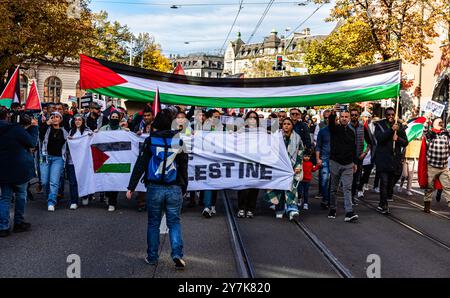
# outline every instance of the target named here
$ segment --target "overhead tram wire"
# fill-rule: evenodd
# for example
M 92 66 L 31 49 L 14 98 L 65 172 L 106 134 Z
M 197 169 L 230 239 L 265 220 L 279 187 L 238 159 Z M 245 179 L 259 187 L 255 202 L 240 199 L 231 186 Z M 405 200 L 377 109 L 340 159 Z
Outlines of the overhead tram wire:
M 325 2 L 318 7 L 304 20 L 295 28 L 292 30 L 290 34 L 289 34 L 285 37 L 286 39 L 293 34 L 311 18 L 320 8 L 324 6 Z M 292 42 L 294 38 L 292 38 L 289 43 L 285 46 L 285 49 L 287 49 L 290 45 Z
M 230 35 L 233 29 L 241 11 L 243 7 L 243 0 L 240 0 L 239 7 L 239 8 L 233 22 L 231 27 L 222 45 L 219 53 L 222 53 L 223 50 Z
M 137 2 L 117 1 L 103 0 L 92 0 L 91 3 L 96 3 L 119 4 L 139 5 L 150 6 L 164 6 L 171 7 L 173 6 L 177 8 L 184 7 L 190 7 L 211 6 L 233 6 L 237 4 L 228 2 L 220 3 L 188 3 L 184 4 L 170 3 L 159 3 Z M 280 1 L 275 3 L 281 5 L 287 4 L 298 5 L 302 5 L 302 3 L 298 1 Z M 266 5 L 268 2 L 246 2 L 246 5 Z
M 247 41 L 246 45 L 247 44 L 249 44 L 252 39 L 259 28 L 268 12 L 273 4 L 275 0 L 270 0 L 266 7 L 266 8 L 260 18 L 252 33 Z

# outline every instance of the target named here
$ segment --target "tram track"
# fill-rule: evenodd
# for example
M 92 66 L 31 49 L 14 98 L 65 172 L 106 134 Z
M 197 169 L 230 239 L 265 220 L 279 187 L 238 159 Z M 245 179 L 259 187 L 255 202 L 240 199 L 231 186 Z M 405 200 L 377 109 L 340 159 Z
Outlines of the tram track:
M 249 254 L 244 244 L 241 231 L 234 215 L 233 209 L 228 195 L 226 191 L 223 191 L 224 195 L 224 203 L 226 212 L 228 227 L 229 229 L 236 262 L 238 268 L 239 276 L 243 278 L 254 278 L 256 277 L 254 268 L 249 256 Z M 339 278 L 352 278 L 354 277 L 350 270 L 338 260 L 338 259 L 325 244 L 321 241 L 317 235 L 302 222 L 294 219 L 292 222 L 298 229 L 309 241 L 318 253 L 322 256 L 325 261 L 337 275 Z
M 418 235 L 432 242 L 436 245 L 450 251 L 450 244 L 444 241 L 443 241 L 436 237 L 411 224 L 408 223 L 396 216 L 390 213 L 385 215 L 386 218 L 400 225 Z M 360 204 L 361 203 L 368 208 L 375 211 L 375 212 L 380 213 L 377 211 L 377 207 L 372 204 L 366 200 L 364 199 L 359 199 Z

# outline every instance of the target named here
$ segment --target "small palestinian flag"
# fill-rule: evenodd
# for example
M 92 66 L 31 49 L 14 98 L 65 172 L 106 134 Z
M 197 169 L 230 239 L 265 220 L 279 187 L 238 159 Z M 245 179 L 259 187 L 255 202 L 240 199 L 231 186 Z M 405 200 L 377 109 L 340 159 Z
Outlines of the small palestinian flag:
M 33 80 L 31 88 L 25 104 L 25 110 L 42 111 L 40 97 L 37 89 L 35 81 Z
M 5 88 L 1 94 L 0 97 L 0 106 L 4 106 L 8 108 L 10 108 L 10 107 L 13 102 L 16 103 L 20 103 L 20 92 L 19 71 L 19 67 L 17 67 Z
M 185 75 L 184 69 L 183 68 L 179 62 L 178 62 L 176 67 L 173 72 L 173 74 L 180 75 Z
M 426 117 L 419 117 L 408 121 L 406 132 L 408 140 L 408 142 L 410 142 L 422 136 L 423 131 L 425 122 L 426 122 Z
M 81 88 L 91 92 L 117 98 L 146 102 L 152 101 L 158 88 L 160 101 L 165 104 L 175 104 L 211 107 L 231 108 L 238 107 L 247 108 L 308 106 L 358 102 L 398 97 L 400 90 L 401 75 L 400 70 L 401 60 L 380 63 L 363 67 L 327 73 L 302 76 L 289 77 L 245 79 L 237 78 L 204 78 L 178 75 L 153 71 L 80 55 L 80 76 Z

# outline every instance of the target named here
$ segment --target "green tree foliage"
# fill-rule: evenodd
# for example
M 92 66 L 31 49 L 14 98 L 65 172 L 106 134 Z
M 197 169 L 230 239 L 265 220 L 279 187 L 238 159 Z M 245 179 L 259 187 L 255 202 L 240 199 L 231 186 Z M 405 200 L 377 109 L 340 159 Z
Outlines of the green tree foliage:
M 376 48 L 370 35 L 370 28 L 363 20 L 348 19 L 346 23 L 333 32 L 325 40 L 313 40 L 307 47 L 304 59 L 310 73 L 320 73 L 343 69 L 351 68 L 374 63 L 374 59 L 376 52 Z
M 418 64 L 421 59 L 427 59 L 432 57 L 430 46 L 437 35 L 437 24 L 443 21 L 449 21 L 449 2 L 440 0 L 336 0 L 330 16 L 328 20 L 338 20 L 354 18 L 363 22 L 369 26 L 369 34 L 376 49 L 377 53 L 383 61 L 389 60 L 395 58 L 401 58 L 405 61 Z
M 84 49 L 84 53 L 91 56 L 115 62 L 126 63 L 129 58 L 129 45 L 133 36 L 129 28 L 125 25 L 121 25 L 118 21 L 113 22 L 109 21 L 107 12 L 101 10 L 101 12 L 93 15 L 92 22 L 92 27 L 94 35 L 87 43 Z
M 0 0 L 0 75 L 12 69 L 17 65 L 25 61 L 31 61 L 53 63 L 61 63 L 68 57 L 75 57 L 84 46 L 84 42 L 92 37 L 91 15 L 85 0 L 80 0 L 75 12 L 71 12 L 71 5 L 69 1 L 53 0 Z

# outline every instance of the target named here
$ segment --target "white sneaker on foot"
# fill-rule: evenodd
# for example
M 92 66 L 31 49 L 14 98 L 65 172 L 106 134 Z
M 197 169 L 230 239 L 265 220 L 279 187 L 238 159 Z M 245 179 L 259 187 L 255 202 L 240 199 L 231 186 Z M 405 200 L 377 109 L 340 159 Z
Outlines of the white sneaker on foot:
M 289 216 L 289 220 L 291 221 L 295 219 L 298 219 L 299 215 L 299 212 L 295 211 L 291 211 L 293 212 L 290 212 Z
M 216 210 L 215 206 L 212 206 L 211 209 L 211 214 L 216 214 Z
M 402 187 L 398 186 L 397 187 L 397 191 L 398 193 L 402 193 L 402 189 L 403 191 Z
M 308 210 L 309 208 L 308 203 L 304 203 L 303 208 L 304 210 Z
M 50 212 L 54 212 L 55 211 L 55 207 L 53 205 L 49 205 L 48 207 L 48 211 Z
M 358 191 L 357 198 L 360 199 L 358 198 L 363 198 L 364 196 L 364 191 Z
M 277 213 L 276 216 L 277 219 L 282 219 L 283 217 L 283 213 Z
M 377 193 L 380 193 L 380 191 L 379 187 L 375 187 L 374 189 L 373 187 L 373 191 Z
M 76 210 L 77 208 L 77 204 L 71 204 L 70 206 L 70 210 Z
M 108 208 L 109 213 L 110 212 L 114 212 L 115 210 L 115 206 L 110 205 Z
M 89 204 L 89 200 L 87 197 L 86 199 L 82 199 L 82 204 L 83 206 L 87 206 Z

